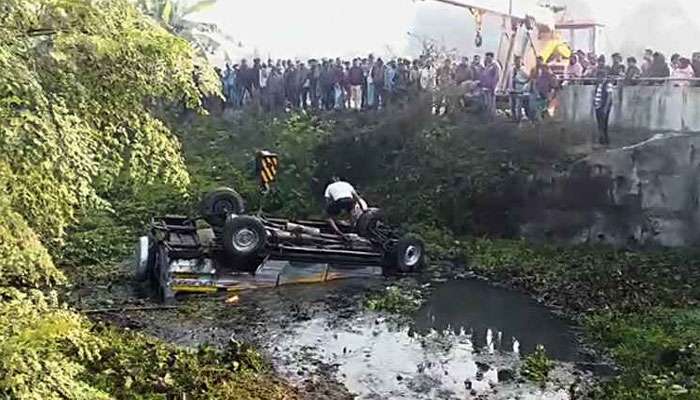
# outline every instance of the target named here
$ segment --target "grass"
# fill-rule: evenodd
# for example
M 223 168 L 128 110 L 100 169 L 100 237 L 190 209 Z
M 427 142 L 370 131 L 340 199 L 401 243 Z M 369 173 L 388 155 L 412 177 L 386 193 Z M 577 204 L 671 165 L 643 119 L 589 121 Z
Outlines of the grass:
M 269 366 L 259 353 L 249 346 L 233 342 L 223 349 L 204 347 L 194 350 L 171 345 L 151 337 L 127 331 L 119 331 L 112 328 L 96 327 L 96 334 L 109 345 L 102 353 L 100 358 L 88 364 L 84 379 L 95 387 L 102 390 L 117 399 L 159 399 L 176 398 L 242 400 L 257 399 L 296 399 L 294 391 L 273 376 Z
M 423 299 L 419 290 L 414 288 L 409 288 L 401 286 L 390 286 L 379 292 L 369 294 L 365 301 L 365 307 L 374 311 L 383 311 L 396 314 L 407 315 L 417 310 L 423 303 Z

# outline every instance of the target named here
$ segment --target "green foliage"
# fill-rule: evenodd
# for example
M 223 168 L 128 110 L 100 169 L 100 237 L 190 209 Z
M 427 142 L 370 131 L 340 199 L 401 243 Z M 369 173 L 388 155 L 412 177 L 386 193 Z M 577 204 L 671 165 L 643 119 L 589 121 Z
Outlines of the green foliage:
M 383 311 L 396 314 L 409 314 L 415 311 L 422 305 L 423 301 L 421 294 L 419 290 L 398 286 L 390 286 L 385 288 L 382 292 L 376 293 L 372 293 L 365 299 L 365 307 L 374 311 Z
M 700 310 L 693 309 L 657 309 L 634 315 L 611 312 L 590 316 L 587 321 L 587 330 L 592 338 L 609 348 L 617 361 L 625 369 L 623 374 L 601 388 L 600 398 L 623 399 L 694 399 L 700 397 L 700 388 L 697 383 L 700 379 L 700 350 L 697 345 L 700 341 Z
M 432 224 L 413 224 L 408 226 L 407 231 L 417 235 L 425 243 L 427 252 L 432 259 L 453 260 L 457 262 L 464 262 L 467 258 L 464 242 L 456 239 L 453 233 L 446 229 Z
M 97 361 L 104 343 L 90 333 L 88 324 L 81 316 L 59 306 L 57 299 L 53 296 L 47 297 L 36 291 L 24 293 L 14 289 L 0 288 L 0 397 L 5 398 L 54 400 L 65 399 L 82 400 L 105 399 L 109 398 L 106 393 L 95 388 L 80 377 L 85 373 L 84 363 Z
M 495 280 L 506 281 L 573 311 L 580 312 L 613 309 L 620 311 L 634 312 L 658 306 L 675 307 L 696 304 L 700 299 L 700 287 L 694 282 L 700 282 L 700 258 L 695 250 L 690 249 L 636 252 L 600 246 L 578 246 L 570 247 L 527 244 L 523 241 L 477 239 L 467 244 L 471 267 L 476 271 Z
M 22 217 L 11 209 L 7 200 L 0 195 L 0 286 L 42 287 L 64 281 L 64 276 L 55 266 L 47 251 L 37 236 Z
M 211 347 L 203 347 L 193 350 L 166 344 L 158 340 L 137 333 L 121 332 L 111 329 L 99 329 L 98 336 L 104 341 L 110 344 L 101 354 L 101 358 L 88 364 L 83 377 L 93 385 L 119 399 L 150 398 L 162 398 L 185 395 L 193 399 L 275 399 L 290 398 L 287 389 L 268 374 L 269 367 L 255 350 L 248 346 L 233 342 L 223 350 L 217 350 Z
M 93 327 L 81 316 L 60 306 L 55 296 L 47 297 L 37 291 L 23 293 L 14 289 L 0 289 L 0 384 L 0 397 L 6 398 L 47 400 L 148 399 L 184 394 L 193 399 L 292 399 L 288 389 L 269 374 L 269 366 L 251 346 L 232 343 L 222 351 L 207 346 L 194 350 L 174 346 L 144 335 L 101 327 Z
M 561 157 L 558 151 L 547 151 L 522 137 L 512 126 L 495 123 L 488 124 L 468 116 L 447 119 L 426 115 L 429 106 L 419 101 L 416 105 L 404 110 L 394 110 L 390 116 L 382 115 L 382 119 L 365 121 L 363 116 L 351 121 L 345 120 L 337 122 L 334 134 L 319 149 L 321 162 L 315 175 L 321 177 L 337 174 L 345 177 L 357 185 L 372 202 L 380 204 L 392 220 L 440 226 L 448 229 L 458 235 L 492 233 L 501 235 L 515 233 L 516 225 L 512 209 L 522 198 L 520 189 L 538 165 L 551 165 L 551 160 Z
M 217 92 L 219 83 L 215 73 L 198 59 L 187 42 L 171 35 L 124 0 L 7 0 L 0 8 L 0 146 L 0 341 L 0 397 L 16 399 L 50 399 L 164 398 L 165 393 L 188 393 L 188 398 L 231 399 L 289 398 L 284 387 L 269 376 L 260 356 L 247 346 L 235 346 L 223 353 L 209 349 L 193 352 L 138 335 L 107 330 L 93 331 L 85 318 L 59 304 L 55 295 L 47 296 L 33 289 L 65 282 L 64 276 L 54 265 L 47 248 L 66 266 L 93 271 L 89 264 L 102 264 L 124 257 L 136 233 L 153 214 L 191 210 L 191 182 L 182 157 L 179 141 L 157 116 L 170 107 L 186 107 L 201 111 L 201 97 Z
M 554 367 L 554 363 L 547 355 L 544 346 L 538 345 L 533 353 L 525 357 L 523 365 L 521 369 L 521 374 L 526 378 L 534 382 L 541 384 L 545 384 L 548 376 Z
M 100 265 L 112 264 L 123 260 L 133 252 L 133 244 L 138 231 L 116 223 L 114 219 L 106 217 L 94 217 L 88 220 L 81 221 L 81 223 L 71 230 L 64 246 L 57 252 L 56 256 L 63 268 L 70 267 L 85 269 Z
M 193 197 L 197 199 L 206 191 L 219 186 L 232 186 L 246 199 L 249 209 L 256 209 L 260 201 L 258 178 L 255 173 L 255 155 L 258 150 L 265 149 L 279 154 L 281 163 L 277 182 L 272 193 L 265 200 L 264 211 L 292 217 L 318 214 L 322 209 L 313 190 L 318 185 L 313 174 L 318 164 L 315 149 L 329 135 L 331 123 L 303 114 L 293 114 L 282 119 L 247 115 L 232 120 L 204 118 L 195 120 L 192 126 L 187 128 L 180 135 L 184 144 L 186 162 L 192 177 Z
M 62 255 L 76 262 L 94 262 L 115 258 L 125 252 L 125 243 L 116 243 L 129 239 L 130 229 L 141 228 L 149 213 L 183 204 L 189 188 L 189 177 L 182 159 L 179 141 L 154 114 L 164 105 L 175 102 L 200 110 L 202 95 L 216 91 L 219 83 L 213 70 L 200 66 L 190 46 L 151 22 L 125 1 L 89 0 L 45 1 L 14 0 L 0 8 L 0 71 L 4 77 L 0 89 L 0 170 L 2 174 L 0 197 L 4 214 L 13 213 L 11 218 L 3 218 L 0 229 L 25 231 L 23 224 L 35 231 L 45 245 L 59 250 L 67 228 L 81 219 L 82 226 L 70 230 L 74 233 Z M 47 257 L 39 257 L 37 240 L 21 234 L 22 241 L 5 239 L 2 246 L 15 254 L 4 258 L 13 266 L 38 275 L 44 268 L 30 268 L 35 264 L 48 265 Z M 115 223 L 96 224 L 84 216 L 104 212 L 113 215 Z M 34 285 L 39 279 L 35 276 L 25 283 Z M 26 244 L 26 249 L 17 249 L 18 243 Z M 129 202 L 123 198 L 127 193 L 133 197 Z M 21 268 L 17 257 L 25 257 Z M 55 278 L 48 273 L 45 282 Z M 22 256 L 20 250 L 33 254 Z
M 296 216 L 306 216 L 319 213 L 320 208 L 320 199 L 312 193 L 312 189 L 315 185 L 314 178 L 314 173 L 318 165 L 317 156 L 314 152 L 318 146 L 330 133 L 331 124 L 302 114 L 296 114 L 282 122 L 276 122 L 272 127 L 273 132 L 277 132 L 272 138 L 275 151 L 279 153 L 282 161 L 274 195 L 269 206 L 285 215 Z
M 212 76 L 213 71 L 197 71 L 192 50 L 183 40 L 174 37 L 152 23 L 124 1 L 98 1 L 76 0 L 58 2 L 17 0 L 0 10 L 0 20 L 7 21 L 0 43 L 0 71 L 4 79 L 0 89 L 0 145 L 3 149 L 0 159 L 9 169 L 2 196 L 8 196 L 12 205 L 47 242 L 62 238 L 66 227 L 75 221 L 75 209 L 100 206 L 105 201 L 99 196 L 119 181 L 131 186 L 145 186 L 157 182 L 186 190 L 188 177 L 181 159 L 179 144 L 163 124 L 152 116 L 153 106 L 163 102 L 181 102 L 198 109 L 202 92 L 212 92 L 213 87 L 204 87 L 192 78 L 195 73 Z

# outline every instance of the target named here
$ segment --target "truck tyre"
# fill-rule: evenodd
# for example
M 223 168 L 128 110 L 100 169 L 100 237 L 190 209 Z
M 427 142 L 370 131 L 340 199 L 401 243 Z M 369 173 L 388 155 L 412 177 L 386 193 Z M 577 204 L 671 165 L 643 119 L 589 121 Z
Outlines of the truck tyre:
M 381 209 L 377 208 L 369 208 L 358 218 L 357 225 L 357 232 L 363 237 L 367 238 L 371 235 L 371 231 L 374 226 L 379 222 L 384 221 L 384 215 Z
M 417 272 L 424 266 L 426 253 L 424 243 L 419 239 L 409 236 L 405 236 L 398 241 L 393 252 L 395 259 L 396 267 L 400 273 L 404 273 Z
M 199 206 L 201 216 L 213 227 L 220 227 L 224 225 L 229 214 L 242 214 L 245 210 L 244 200 L 235 190 L 225 187 L 220 187 L 206 194 L 202 199 Z
M 224 249 L 232 256 L 239 259 L 249 259 L 257 254 L 264 248 L 266 241 L 266 231 L 261 221 L 255 217 L 232 215 L 226 221 L 224 225 L 223 234 L 222 238 Z

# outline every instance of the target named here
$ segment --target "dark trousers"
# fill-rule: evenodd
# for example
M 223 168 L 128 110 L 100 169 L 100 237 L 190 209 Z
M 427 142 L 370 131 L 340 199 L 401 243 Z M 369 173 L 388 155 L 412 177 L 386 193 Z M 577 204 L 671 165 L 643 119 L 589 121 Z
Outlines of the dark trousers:
M 367 97 L 368 88 L 367 81 L 364 77 L 361 85 L 362 89 L 361 108 L 364 109 L 367 107 L 368 100 Z
M 253 85 L 251 84 L 247 85 L 242 88 L 242 92 L 240 100 L 242 105 L 244 105 L 247 97 L 247 101 L 251 103 L 254 98 Z
M 335 102 L 335 91 L 333 86 L 329 86 L 323 86 L 322 88 L 323 94 L 323 100 L 324 108 L 327 110 L 331 110 L 334 108 Z
M 300 98 L 299 96 L 299 92 L 296 87 L 294 87 L 291 85 L 286 88 L 286 97 L 287 101 L 291 108 L 297 108 L 299 105 Z
M 386 96 L 387 92 L 385 87 L 384 82 L 375 82 L 374 86 L 374 90 L 375 96 L 373 108 L 377 109 L 380 105 L 385 108 L 387 100 Z
M 608 128 L 609 126 L 609 118 L 611 110 L 611 107 L 603 107 L 595 110 L 599 137 L 599 143 L 603 145 L 609 144 Z
M 317 79 L 316 81 L 311 81 L 311 84 L 309 90 L 311 106 L 312 109 L 317 109 L 319 106 L 319 87 Z

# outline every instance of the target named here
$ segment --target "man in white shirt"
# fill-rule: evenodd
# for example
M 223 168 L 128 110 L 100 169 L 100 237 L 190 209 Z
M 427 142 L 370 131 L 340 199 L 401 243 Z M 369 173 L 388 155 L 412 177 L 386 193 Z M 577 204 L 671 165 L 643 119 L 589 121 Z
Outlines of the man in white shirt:
M 436 73 L 432 66 L 431 62 L 428 61 L 423 69 L 421 70 L 419 79 L 420 89 L 427 91 L 431 91 L 435 88 L 436 84 Z
M 342 215 L 343 211 L 350 216 L 353 226 L 365 210 L 367 210 L 367 203 L 359 195 L 353 186 L 349 183 L 341 180 L 337 178 L 333 178 L 331 183 L 325 188 L 324 196 L 327 205 L 326 209 L 329 224 L 334 231 L 341 236 L 346 236 L 338 227 L 336 220 Z

